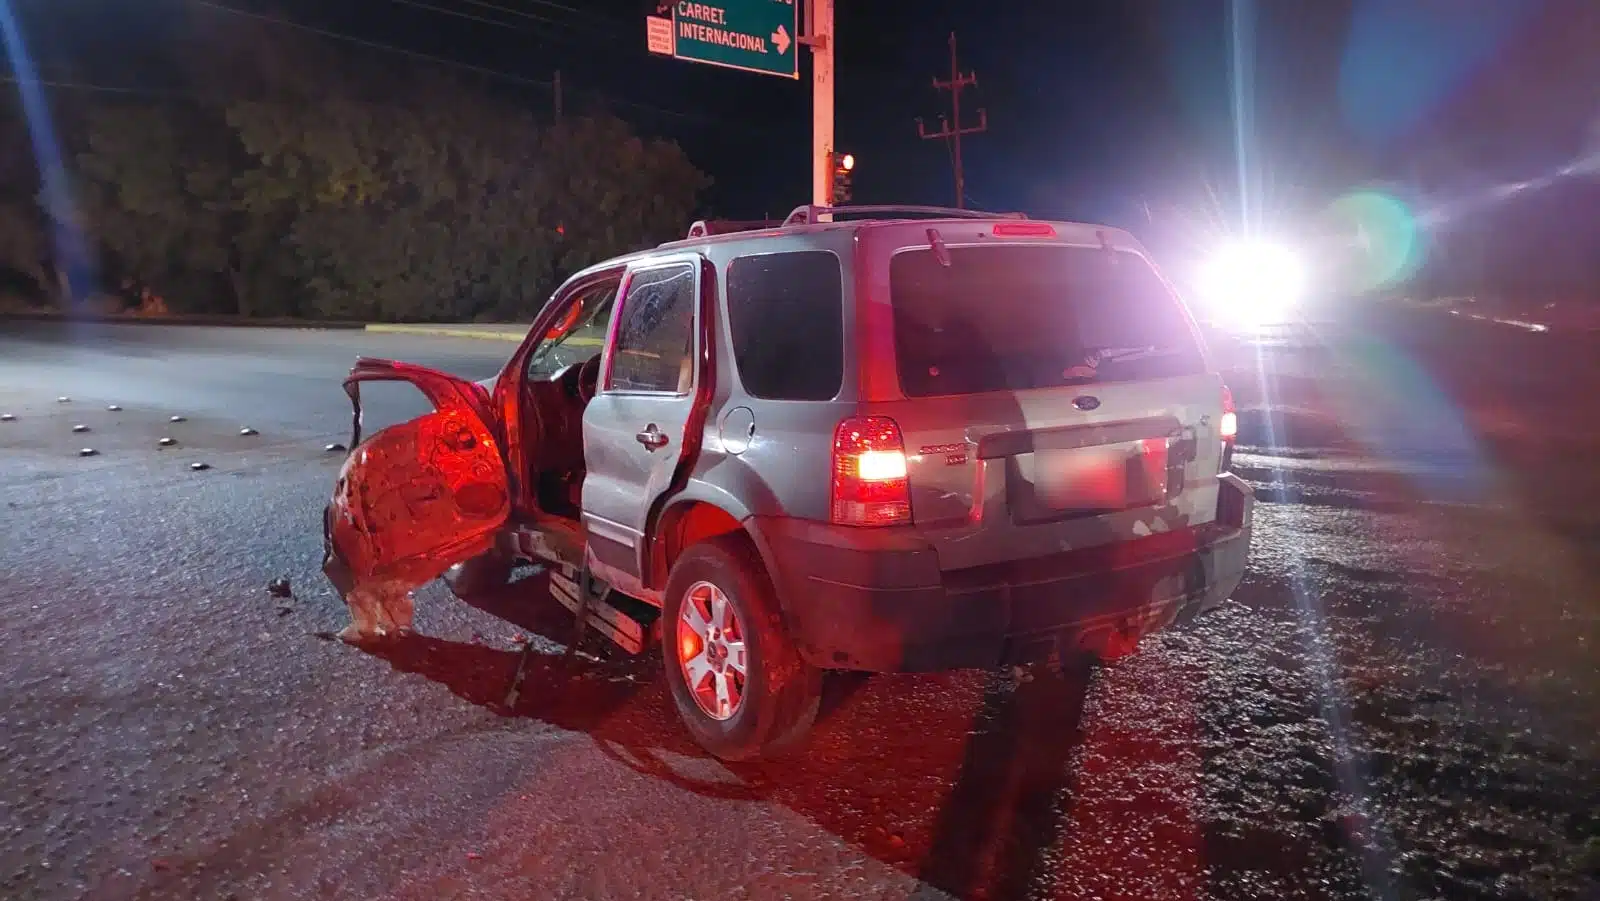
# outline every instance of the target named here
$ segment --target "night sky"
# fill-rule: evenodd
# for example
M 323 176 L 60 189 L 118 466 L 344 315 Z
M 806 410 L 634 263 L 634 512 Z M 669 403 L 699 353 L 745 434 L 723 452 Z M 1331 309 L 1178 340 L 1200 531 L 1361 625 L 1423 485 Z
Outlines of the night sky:
M 1230 69 L 1230 35 L 1246 46 L 1245 121 L 1251 125 L 1245 179 L 1261 221 L 1295 221 L 1349 190 L 1375 183 L 1416 202 L 1452 200 L 1550 174 L 1600 147 L 1600 1 L 1583 0 L 991 0 L 838 0 L 838 147 L 857 154 L 856 201 L 946 203 L 954 200 L 947 147 L 917 138 L 918 116 L 935 128 L 950 99 L 930 79 L 949 77 L 948 33 L 959 36 L 962 66 L 979 77 L 962 102 L 989 112 L 989 132 L 965 140 L 970 205 L 1139 226 L 1147 206 L 1201 216 L 1213 227 L 1237 229 L 1241 213 Z M 799 82 L 652 57 L 644 49 L 644 0 L 214 0 L 223 4 L 494 70 L 535 84 L 498 79 L 499 89 L 537 109 L 551 107 L 551 75 L 560 69 L 569 111 L 604 105 L 647 132 L 675 138 L 715 181 L 705 213 L 743 218 L 781 214 L 809 198 L 809 67 L 805 53 Z M 148 77 L 147 59 L 162 54 L 161 26 L 188 16 L 218 24 L 238 17 L 181 0 L 151 0 L 107 14 L 108 0 L 12 0 L 38 48 L 43 73 L 126 82 Z M 1574 273 L 1600 258 L 1600 180 L 1593 175 L 1495 203 L 1475 214 L 1557 228 Z

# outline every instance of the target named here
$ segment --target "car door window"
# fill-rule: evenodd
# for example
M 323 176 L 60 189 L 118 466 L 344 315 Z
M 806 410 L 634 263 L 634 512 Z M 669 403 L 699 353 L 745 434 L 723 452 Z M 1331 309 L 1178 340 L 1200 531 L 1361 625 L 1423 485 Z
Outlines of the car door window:
M 558 319 L 556 324 L 531 354 L 526 371 L 529 380 L 548 379 L 569 366 L 587 361 L 601 353 L 610 321 L 619 284 L 614 280 L 585 290 Z
M 690 388 L 695 297 L 694 266 L 682 264 L 635 272 L 631 280 L 621 310 L 606 389 L 620 392 L 686 394 Z
M 838 255 L 827 251 L 795 251 L 734 258 L 727 268 L 726 289 L 729 328 L 737 370 L 744 390 L 753 397 L 783 400 L 830 400 L 840 392 L 843 374 L 843 322 L 842 271 Z

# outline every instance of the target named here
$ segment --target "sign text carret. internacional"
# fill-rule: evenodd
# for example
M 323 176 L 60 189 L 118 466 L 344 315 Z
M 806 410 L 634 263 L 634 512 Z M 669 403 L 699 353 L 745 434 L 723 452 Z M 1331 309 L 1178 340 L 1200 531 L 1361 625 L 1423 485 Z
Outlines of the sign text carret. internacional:
M 664 15 L 647 17 L 647 46 L 650 52 L 690 61 L 798 79 L 798 52 L 795 41 L 798 24 L 797 0 L 721 0 L 717 4 L 690 1 L 670 3 L 671 19 Z

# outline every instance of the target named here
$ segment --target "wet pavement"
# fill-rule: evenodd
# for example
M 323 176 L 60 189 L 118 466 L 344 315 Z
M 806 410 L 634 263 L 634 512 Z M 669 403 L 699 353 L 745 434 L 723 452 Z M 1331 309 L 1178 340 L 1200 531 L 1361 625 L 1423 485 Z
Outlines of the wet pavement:
M 1333 339 L 1333 348 L 1255 347 L 1228 365 L 1266 365 L 1270 378 L 1234 377 L 1247 422 L 1247 447 L 1237 466 L 1261 493 L 1251 575 L 1224 609 L 1114 665 L 1088 672 L 1027 671 L 836 679 L 806 755 L 780 764 L 728 766 L 701 755 L 677 724 L 654 657 L 562 656 L 568 625 L 531 579 L 477 610 L 430 586 L 418 599 L 418 637 L 371 652 L 322 638 L 345 622 L 343 607 L 319 575 L 319 518 L 350 422 L 338 379 L 357 352 L 434 364 L 476 379 L 494 374 L 510 348 L 495 342 L 340 332 L 5 325 L 0 347 L 0 460 L 0 896 L 8 899 L 1209 898 L 1592 898 L 1600 887 L 1600 484 L 1572 400 L 1600 388 L 1584 350 L 1479 332 L 1442 336 L 1425 327 L 1404 342 Z M 421 398 L 374 390 L 368 429 L 420 412 Z M 522 634 L 540 646 L 515 707 L 503 707 Z M 291 597 L 268 592 L 275 578 L 289 579 Z M 1472 347 L 1467 363 L 1439 347 Z

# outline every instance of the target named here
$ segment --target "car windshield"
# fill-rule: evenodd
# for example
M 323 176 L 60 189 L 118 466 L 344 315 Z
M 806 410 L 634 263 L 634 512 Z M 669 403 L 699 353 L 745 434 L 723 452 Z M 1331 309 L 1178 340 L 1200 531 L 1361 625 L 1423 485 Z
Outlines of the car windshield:
M 578 300 L 576 308 L 558 319 L 557 335 L 549 336 L 536 348 L 529 361 L 527 372 L 529 378 L 547 378 L 574 364 L 583 362 L 601 353 L 614 304 L 618 283 L 611 282 L 590 289 Z
M 1055 245 L 951 248 L 944 266 L 931 249 L 900 252 L 891 263 L 890 292 L 901 386 L 907 396 L 963 394 L 1190 374 L 1204 368 L 1199 347 L 1177 300 L 1143 258 L 1130 252 Z

